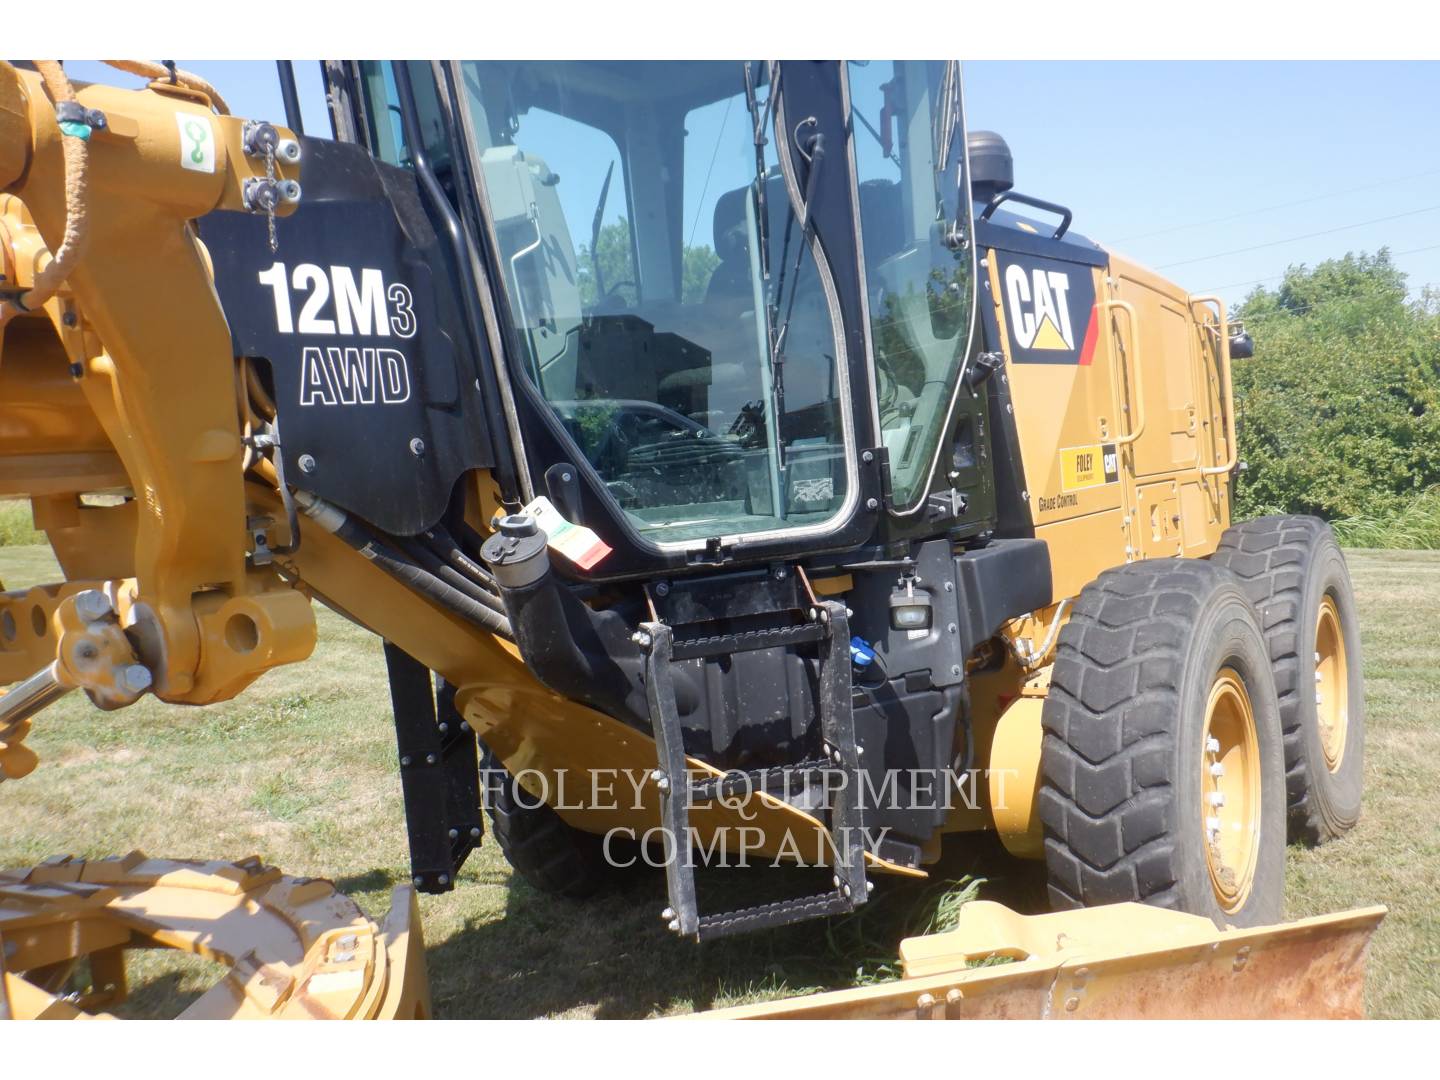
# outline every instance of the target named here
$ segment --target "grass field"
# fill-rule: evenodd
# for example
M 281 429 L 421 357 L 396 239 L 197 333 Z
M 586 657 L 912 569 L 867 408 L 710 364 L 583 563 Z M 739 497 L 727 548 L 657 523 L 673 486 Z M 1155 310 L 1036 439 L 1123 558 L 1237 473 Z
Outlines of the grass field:
M 29 864 L 59 852 L 90 856 L 140 849 L 174 857 L 241 857 L 255 852 L 296 874 L 330 877 L 376 915 L 408 868 L 396 757 L 379 641 L 327 612 L 321 612 L 321 646 L 309 664 L 270 673 L 239 700 L 201 710 L 164 706 L 150 699 L 128 710 L 103 714 L 75 695 L 40 716 L 30 742 L 43 759 L 35 775 L 0 787 L 0 866 Z M 659 872 L 632 873 L 609 894 L 584 904 L 552 899 L 516 881 L 488 838 L 462 872 L 455 892 L 421 900 L 435 1008 L 440 1017 L 638 1017 L 677 1013 L 887 977 L 900 937 L 944 925 L 961 899 L 976 892 L 1026 910 L 1037 910 L 1043 894 L 1033 866 L 1004 859 L 993 844 L 973 842 L 947 853 L 938 882 L 916 885 L 881 882 L 870 905 L 853 917 L 697 946 L 676 940 L 659 923 L 665 888 Z M 1288 916 L 1295 917 L 1377 902 L 1391 907 L 1372 949 L 1367 996 L 1372 1017 L 1440 1017 L 1440 816 L 1434 811 L 1440 773 L 1440 552 L 1349 552 L 1362 614 L 1368 703 L 1366 814 L 1350 837 L 1317 850 L 1290 850 Z M 147 955 L 132 975 L 141 987 L 127 1010 L 132 1015 L 171 1014 L 205 987 L 205 964 Z M 8 589 L 57 578 L 48 548 L 0 547 L 0 576 Z

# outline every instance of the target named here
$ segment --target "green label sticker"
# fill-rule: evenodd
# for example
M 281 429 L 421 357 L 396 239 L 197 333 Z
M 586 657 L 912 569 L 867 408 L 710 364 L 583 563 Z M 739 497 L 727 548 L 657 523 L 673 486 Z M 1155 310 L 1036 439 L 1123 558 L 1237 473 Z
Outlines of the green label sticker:
M 200 114 L 181 112 L 175 114 L 180 140 L 180 165 L 189 170 L 210 173 L 215 172 L 216 153 L 213 126 L 209 118 Z

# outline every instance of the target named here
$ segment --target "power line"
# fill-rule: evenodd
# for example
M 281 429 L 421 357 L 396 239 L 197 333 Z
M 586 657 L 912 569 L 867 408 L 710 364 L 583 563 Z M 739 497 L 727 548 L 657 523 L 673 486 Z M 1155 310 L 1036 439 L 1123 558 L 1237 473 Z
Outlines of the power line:
M 1288 275 L 1288 272 L 1251 280 L 1208 287 L 1196 291 L 1200 293 L 1212 293 L 1231 288 L 1235 288 L 1283 279 Z M 1390 252 L 1390 256 L 1394 258 L 1406 255 L 1440 249 L 1440 243 L 1415 248 Z
M 1311 203 L 1350 194 L 1358 193 L 1412 180 L 1440 174 L 1440 170 L 1430 170 L 1416 174 L 1384 180 L 1374 183 L 1247 210 L 1233 214 L 1129 236 L 1117 239 L 1115 243 L 1126 243 L 1130 241 L 1164 235 L 1193 228 L 1231 221 L 1248 216 Z
M 701 191 L 689 236 L 686 243 L 687 248 L 693 244 L 693 240 L 702 211 L 705 198 L 725 132 L 726 125 L 735 97 L 731 96 L 727 101 L 706 175 Z M 717 238 L 712 238 L 712 247 L 715 242 Z
M 1160 265 L 1155 269 L 1166 269 L 1224 257 L 1231 255 L 1282 245 L 1306 239 L 1328 235 L 1347 230 L 1440 210 L 1440 204 L 1427 207 L 1314 232 L 1248 246 L 1231 250 Z

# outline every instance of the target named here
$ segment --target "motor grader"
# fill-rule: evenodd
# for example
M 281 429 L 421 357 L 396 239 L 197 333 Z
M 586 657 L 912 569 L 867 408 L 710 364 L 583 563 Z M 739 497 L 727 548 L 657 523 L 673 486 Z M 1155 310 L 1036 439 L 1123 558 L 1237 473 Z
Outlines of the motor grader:
M 16 1016 L 98 1012 L 124 994 L 123 950 L 144 943 L 196 950 L 232 966 L 191 1015 L 424 1015 L 427 1011 L 414 893 L 446 891 L 487 828 L 518 875 L 539 888 L 581 899 L 628 865 L 664 865 L 668 930 L 703 941 L 857 910 L 883 877 L 925 877 L 942 852 L 992 830 L 1013 857 L 1042 861 L 1053 913 L 1021 916 L 986 900 L 966 905 L 957 931 L 905 941 L 903 980 L 735 1011 L 766 1016 L 1359 1015 L 1365 948 L 1383 908 L 1282 925 L 1285 842 L 1339 837 L 1360 813 L 1364 705 L 1355 604 L 1342 555 L 1327 525 L 1306 516 L 1230 521 L 1238 449 L 1229 364 L 1251 346 L 1217 298 L 1194 296 L 1074 231 L 1068 208 L 1018 192 L 1004 139 L 966 129 L 956 62 L 325 62 L 333 138 L 305 136 L 291 87 L 288 125 L 232 117 L 216 89 L 173 66 L 115 61 L 145 86 L 78 85 L 47 61 L 0 68 L 0 495 L 28 498 L 65 578 L 0 597 L 0 770 L 13 783 L 37 764 L 24 740 L 42 707 L 74 689 L 112 710 L 145 696 L 198 707 L 235 697 L 272 668 L 310 657 L 319 601 L 384 639 L 412 869 L 387 922 L 370 922 L 326 883 L 289 878 L 262 864 L 66 858 L 0 876 L 1 1006 Z M 804 867 L 800 894 L 713 906 L 706 882 L 743 862 Z M 93 984 L 66 993 L 83 958 Z

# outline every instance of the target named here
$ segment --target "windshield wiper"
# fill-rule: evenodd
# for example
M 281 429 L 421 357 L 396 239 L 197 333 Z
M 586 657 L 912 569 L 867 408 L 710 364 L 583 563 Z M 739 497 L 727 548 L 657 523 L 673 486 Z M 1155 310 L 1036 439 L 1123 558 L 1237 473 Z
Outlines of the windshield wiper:
M 801 153 L 808 156 L 809 165 L 803 200 L 803 215 L 800 219 L 800 236 L 792 269 L 789 299 L 785 315 L 777 329 L 772 355 L 777 368 L 782 363 L 787 332 L 793 313 L 798 287 L 798 277 L 806 247 L 813 231 L 811 208 L 825 151 L 823 134 L 817 132 L 810 137 Z M 793 201 L 790 206 L 781 256 L 782 260 L 776 294 L 777 307 L 783 293 L 785 270 L 784 260 L 788 250 L 791 226 L 796 219 Z M 813 117 L 799 123 L 796 128 L 816 123 Z
M 603 216 L 615 164 L 612 160 L 605 176 L 592 222 L 590 255 L 597 288 L 596 301 L 597 305 L 605 298 L 606 292 L 603 274 L 598 256 L 598 246 Z

